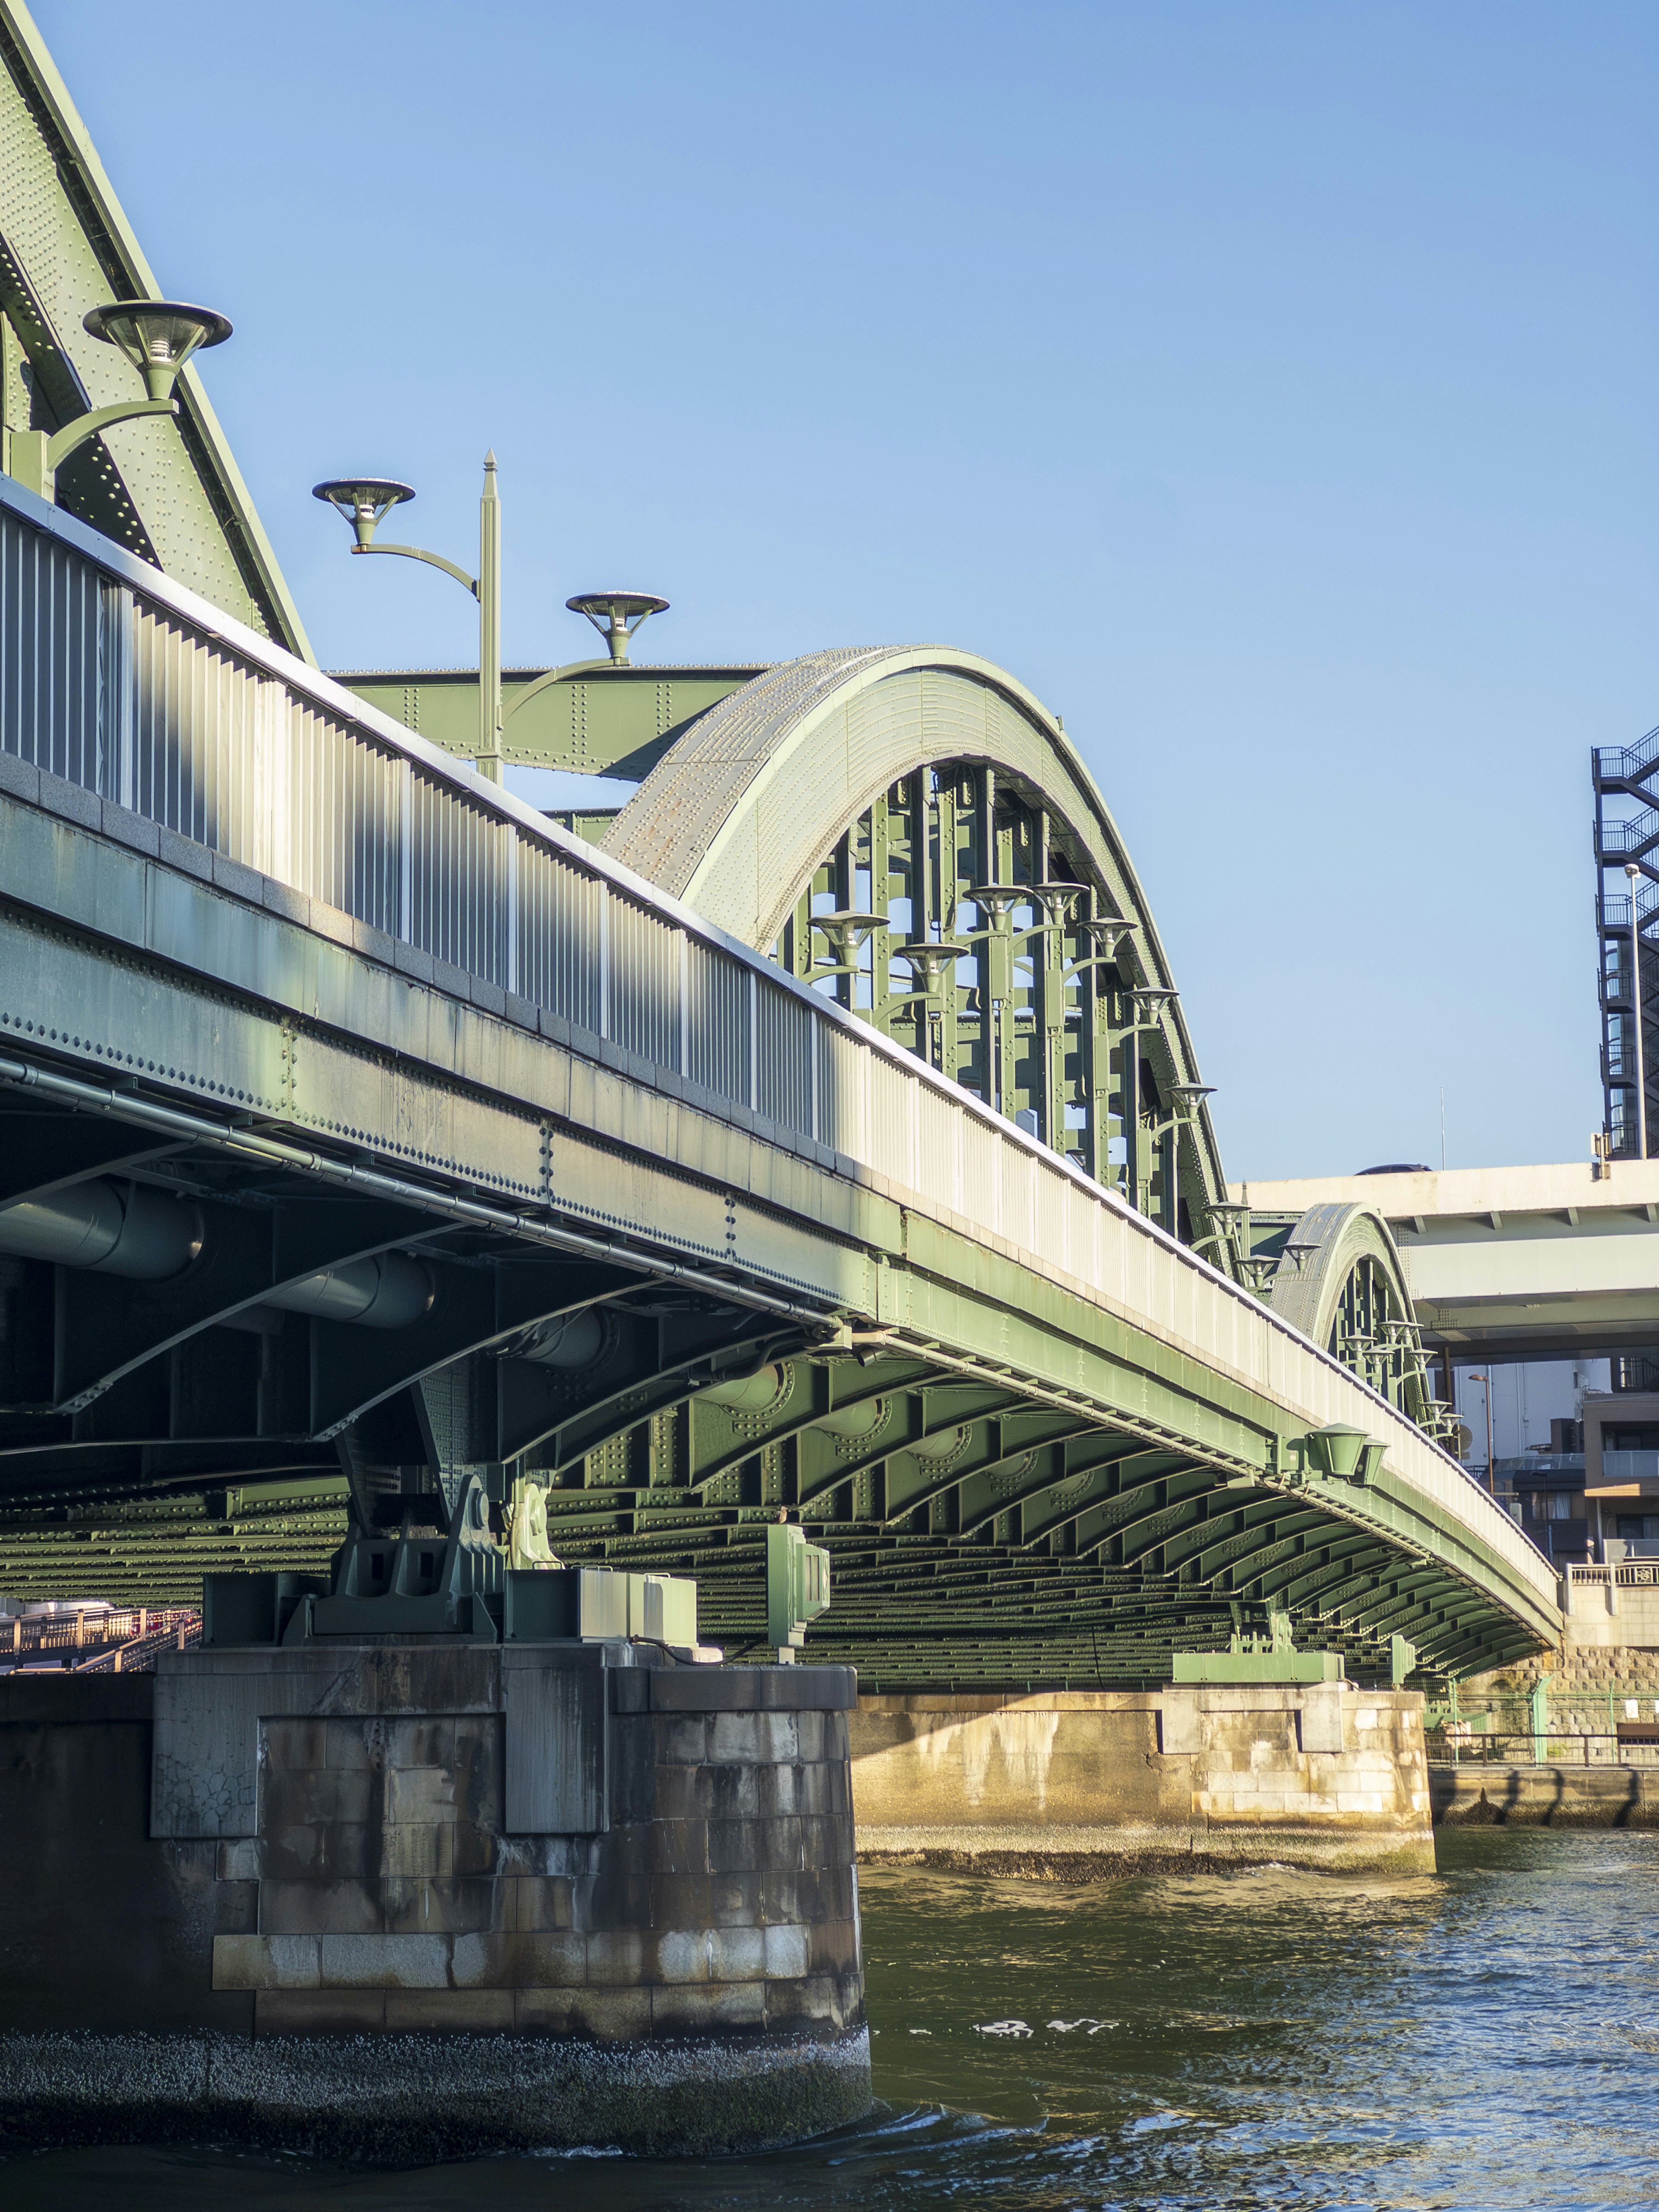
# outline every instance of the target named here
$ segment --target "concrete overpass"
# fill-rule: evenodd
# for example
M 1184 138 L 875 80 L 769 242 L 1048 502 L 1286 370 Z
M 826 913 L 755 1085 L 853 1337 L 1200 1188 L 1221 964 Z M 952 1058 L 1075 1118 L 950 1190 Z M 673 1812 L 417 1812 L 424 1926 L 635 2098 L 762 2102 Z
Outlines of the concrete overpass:
M 1443 1350 L 1458 1364 L 1593 1357 L 1659 1347 L 1659 1160 L 1613 1161 L 1255 1182 L 1233 1187 L 1231 1197 L 1249 1207 L 1254 1221 L 1294 1220 L 1316 1205 L 1357 1204 L 1376 1210 L 1390 1225 L 1426 1346 Z

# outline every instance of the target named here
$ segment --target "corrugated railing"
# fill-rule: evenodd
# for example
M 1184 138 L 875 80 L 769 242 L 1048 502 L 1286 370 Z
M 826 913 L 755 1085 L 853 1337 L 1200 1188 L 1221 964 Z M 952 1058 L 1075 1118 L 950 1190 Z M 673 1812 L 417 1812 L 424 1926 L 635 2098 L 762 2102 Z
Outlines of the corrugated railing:
M 1478 1525 L 1486 1542 L 1553 1603 L 1554 1571 L 1463 1470 L 1358 1378 L 1174 1239 L 966 1093 L 653 886 L 96 534 L 0 479 L 0 744 L 31 762 L 543 1008 L 631 1054 L 643 1082 L 663 1070 L 797 1138 L 830 1147 L 919 1200 L 1081 1280 L 1213 1364 L 1246 1376 L 1315 1423 L 1350 1420 L 1388 1436 L 1391 1461 L 1424 1492 Z

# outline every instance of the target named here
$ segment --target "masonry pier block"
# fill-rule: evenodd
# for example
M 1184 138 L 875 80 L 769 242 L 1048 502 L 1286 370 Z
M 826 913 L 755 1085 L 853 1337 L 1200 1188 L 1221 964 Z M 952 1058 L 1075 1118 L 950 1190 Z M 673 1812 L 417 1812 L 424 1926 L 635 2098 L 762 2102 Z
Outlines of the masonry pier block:
M 846 1735 L 855 1680 L 847 1668 L 672 1666 L 638 1646 L 428 1642 L 208 1650 L 165 1656 L 154 1676 L 0 1680 L 1 1979 L 9 2025 L 0 2042 L 0 2142 L 204 2136 L 408 2160 L 491 2148 L 614 2144 L 637 2150 L 708 2150 L 794 2139 L 857 2117 L 871 2100 Z
M 1066 1691 L 1015 1696 L 950 1692 L 862 1696 L 851 1728 L 854 1799 L 860 1859 L 1081 1881 L 1142 1870 L 1278 1863 L 1340 1873 L 1431 1870 L 1435 1863 L 1421 1695 L 1323 1681 L 1298 1685 L 1169 1686 L 1160 1692 Z

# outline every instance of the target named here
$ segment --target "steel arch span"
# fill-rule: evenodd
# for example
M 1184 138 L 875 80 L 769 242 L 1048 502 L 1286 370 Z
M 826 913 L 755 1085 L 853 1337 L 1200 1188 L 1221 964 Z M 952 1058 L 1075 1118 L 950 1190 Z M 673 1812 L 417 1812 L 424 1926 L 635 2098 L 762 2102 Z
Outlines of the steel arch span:
M 1018 679 L 977 656 L 939 647 L 823 651 L 770 670 L 704 714 L 664 756 L 611 830 L 606 849 L 909 1049 L 1233 1273 L 1219 1153 L 1178 995 L 1147 902 L 1099 789 L 1058 721 Z

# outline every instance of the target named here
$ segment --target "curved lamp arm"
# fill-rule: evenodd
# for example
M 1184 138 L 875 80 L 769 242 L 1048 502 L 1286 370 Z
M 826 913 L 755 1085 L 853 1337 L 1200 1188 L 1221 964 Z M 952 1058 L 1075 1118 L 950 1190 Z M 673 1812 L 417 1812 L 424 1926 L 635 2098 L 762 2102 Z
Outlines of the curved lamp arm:
M 15 479 L 49 503 L 54 499 L 56 470 L 82 444 L 105 428 L 126 420 L 178 413 L 177 401 L 170 398 L 118 404 L 89 410 L 52 434 L 41 430 L 18 430 L 10 434 L 11 473 Z
M 608 657 L 603 659 L 591 659 L 550 669 L 520 688 L 511 702 L 504 705 L 502 716 L 503 725 L 532 698 L 557 683 L 583 672 L 610 667 L 613 665 Z
M 155 415 L 175 415 L 179 412 L 177 401 L 170 398 L 113 404 L 98 409 L 76 419 L 49 438 L 45 452 L 47 470 L 53 472 L 81 444 L 106 428 L 123 421 Z
M 479 582 L 462 568 L 444 557 L 422 549 L 397 544 L 353 544 L 349 550 L 354 556 L 382 554 L 416 559 L 438 568 L 459 581 L 477 599 L 480 595 Z

